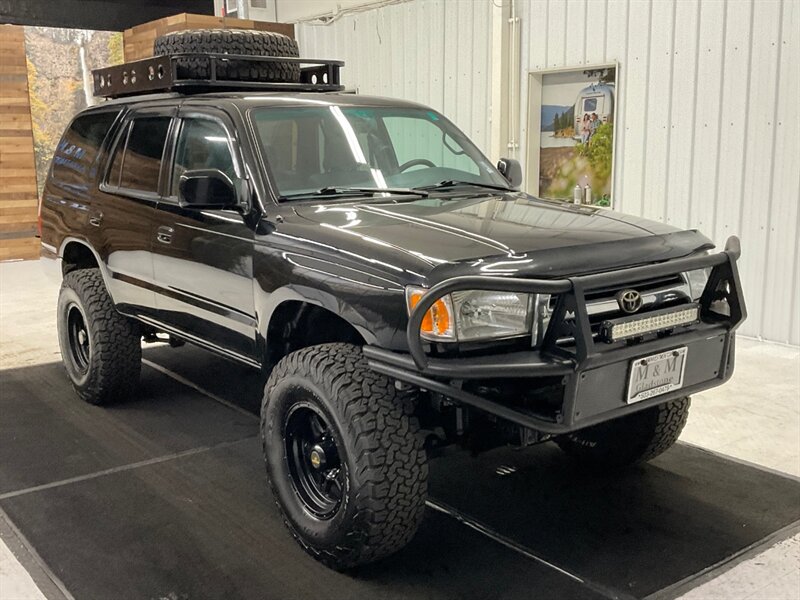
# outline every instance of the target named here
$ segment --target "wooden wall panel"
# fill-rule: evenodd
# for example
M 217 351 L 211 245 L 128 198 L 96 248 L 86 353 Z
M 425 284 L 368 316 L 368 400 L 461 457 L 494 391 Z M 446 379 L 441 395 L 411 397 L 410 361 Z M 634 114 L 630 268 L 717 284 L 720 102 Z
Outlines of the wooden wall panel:
M 10 25 L 0 25 L 0 260 L 19 259 L 34 259 L 39 257 L 39 241 L 35 236 L 38 202 L 29 96 L 23 27 Z
M 155 38 L 166 33 L 188 29 L 216 29 L 220 28 L 235 29 L 247 29 L 278 32 L 294 38 L 294 25 L 288 24 L 240 19 L 184 13 L 142 24 L 124 31 L 124 53 L 126 62 L 147 58 L 153 56 L 153 45 Z

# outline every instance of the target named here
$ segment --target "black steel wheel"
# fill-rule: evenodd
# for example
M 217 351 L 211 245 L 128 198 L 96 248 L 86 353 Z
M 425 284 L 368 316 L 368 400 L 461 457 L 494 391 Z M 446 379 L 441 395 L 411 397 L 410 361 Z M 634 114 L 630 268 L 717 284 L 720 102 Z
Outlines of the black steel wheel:
M 141 366 L 141 338 L 138 324 L 117 311 L 105 287 L 101 272 L 97 269 L 81 269 L 65 274 L 58 300 L 57 320 L 59 340 L 64 366 L 75 390 L 82 399 L 92 404 L 102 404 L 123 399 L 130 395 L 138 382 Z
M 400 549 L 411 540 L 423 517 L 427 487 L 427 464 L 422 438 L 408 398 L 397 391 L 389 379 L 370 370 L 360 348 L 350 344 L 337 343 L 314 346 L 289 354 L 276 365 L 267 381 L 261 412 L 261 430 L 265 461 L 271 491 L 287 527 L 303 549 L 318 560 L 333 568 L 344 569 L 378 560 Z
M 74 363 L 76 370 L 80 373 L 85 375 L 88 371 L 91 357 L 91 348 L 89 335 L 83 312 L 79 306 L 71 302 L 67 309 L 67 315 L 69 359 Z
M 338 446 L 332 430 L 319 410 L 315 408 L 313 403 L 306 401 L 300 401 L 292 407 L 285 421 L 283 434 L 288 469 L 295 492 L 308 511 L 320 519 L 329 519 L 335 514 L 341 503 L 347 484 L 346 467 L 340 460 Z

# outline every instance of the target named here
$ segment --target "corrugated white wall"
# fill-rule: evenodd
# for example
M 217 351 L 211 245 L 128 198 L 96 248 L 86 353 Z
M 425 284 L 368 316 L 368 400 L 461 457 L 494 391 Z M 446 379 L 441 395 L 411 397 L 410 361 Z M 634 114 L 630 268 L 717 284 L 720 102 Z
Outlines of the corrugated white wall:
M 344 84 L 362 94 L 401 98 L 426 104 L 443 113 L 485 151 L 489 144 L 489 118 L 491 37 L 490 30 L 491 0 L 414 0 L 363 12 L 344 15 L 330 25 L 296 24 L 296 32 L 302 56 L 317 58 L 337 58 L 345 60 L 346 66 L 342 72 Z
M 731 233 L 741 236 L 744 253 L 740 265 L 750 315 L 741 333 L 800 345 L 800 45 L 800 0 L 516 0 L 516 12 L 521 19 L 520 102 L 520 154 L 525 161 L 528 72 L 618 61 L 617 151 L 614 178 L 615 208 L 682 227 L 699 228 L 721 246 Z M 341 18 L 329 26 L 298 25 L 297 32 L 303 55 L 346 59 L 345 83 L 362 93 L 400 97 L 425 103 L 445 113 L 487 152 L 489 145 L 491 26 L 491 0 L 414 0 Z
M 533 0 L 516 2 L 522 26 L 522 104 L 527 106 L 527 72 L 618 61 L 617 151 L 615 169 L 615 209 L 686 228 L 699 228 L 721 246 L 731 233 L 741 236 L 743 251 L 740 268 L 750 315 L 741 333 L 800 345 L 800 225 L 798 209 L 800 198 L 800 2 L 793 0 Z M 521 138 L 523 153 L 527 131 L 523 109 Z

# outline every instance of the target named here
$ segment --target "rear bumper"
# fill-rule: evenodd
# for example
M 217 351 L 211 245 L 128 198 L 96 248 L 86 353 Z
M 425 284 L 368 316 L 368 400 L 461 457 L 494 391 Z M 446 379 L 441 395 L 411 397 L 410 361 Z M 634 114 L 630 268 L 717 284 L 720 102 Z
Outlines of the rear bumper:
M 665 263 L 561 280 L 526 280 L 492 277 L 456 277 L 436 285 L 424 295 L 410 316 L 407 334 L 410 352 L 402 353 L 369 346 L 363 350 L 371 368 L 392 378 L 445 396 L 450 399 L 527 428 L 554 435 L 563 434 L 717 386 L 728 380 L 733 372 L 735 331 L 746 315 L 736 264 L 739 254 L 738 240 L 732 238 L 722 253 L 672 261 Z M 560 294 L 557 305 L 540 349 L 496 355 L 464 358 L 433 358 L 426 355 L 419 332 L 422 317 L 437 299 L 450 292 L 465 289 L 498 289 L 523 292 Z M 584 297 L 585 292 L 633 281 L 705 267 L 713 268 L 701 302 L 701 322 L 669 335 L 635 343 L 606 344 L 593 338 Z M 635 359 L 683 347 L 688 348 L 682 388 L 631 404 L 626 401 L 631 362 Z M 532 380 L 531 385 L 545 378 L 547 382 L 560 381 L 561 395 L 560 404 L 551 416 L 542 416 L 508 402 L 494 400 L 467 390 L 470 380 Z M 566 328 L 574 335 L 574 346 L 567 351 L 556 343 Z M 720 300 L 722 294 L 730 312 L 723 317 L 712 309 L 712 304 Z

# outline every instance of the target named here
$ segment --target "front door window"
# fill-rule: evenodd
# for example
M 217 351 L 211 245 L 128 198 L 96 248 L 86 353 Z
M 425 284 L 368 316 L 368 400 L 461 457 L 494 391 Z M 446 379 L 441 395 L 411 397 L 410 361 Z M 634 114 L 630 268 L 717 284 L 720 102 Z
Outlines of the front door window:
M 177 196 L 180 178 L 186 171 L 195 170 L 216 169 L 224 173 L 233 180 L 237 176 L 226 130 L 219 122 L 208 119 L 190 118 L 184 120 L 178 139 L 173 170 L 172 185 L 172 194 Z

